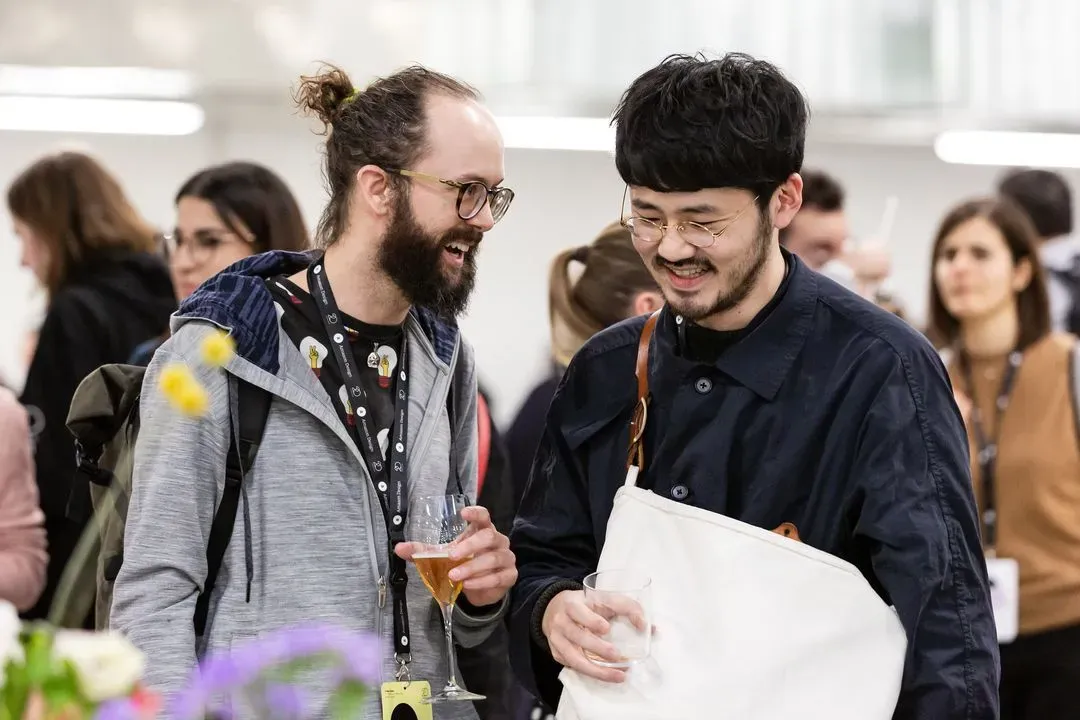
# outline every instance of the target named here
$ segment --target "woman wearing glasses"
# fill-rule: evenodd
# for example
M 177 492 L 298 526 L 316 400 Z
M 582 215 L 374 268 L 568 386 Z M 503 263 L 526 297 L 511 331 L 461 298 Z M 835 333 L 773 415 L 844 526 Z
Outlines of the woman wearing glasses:
M 208 279 L 235 262 L 254 254 L 271 250 L 301 251 L 308 248 L 309 238 L 298 203 L 286 185 L 275 173 L 260 165 L 248 162 L 232 162 L 201 170 L 183 184 L 176 196 L 177 219 L 175 231 L 164 236 L 164 249 L 178 300 L 183 301 Z M 131 364 L 146 365 L 166 336 L 160 336 L 140 346 L 131 359 Z
M 116 179 L 94 159 L 82 153 L 64 152 L 42 158 L 23 171 L 8 188 L 7 203 L 22 250 L 22 264 L 30 269 L 47 292 L 47 307 L 21 396 L 36 440 L 35 471 L 46 528 L 49 558 L 45 591 L 26 617 L 43 618 L 47 613 L 61 573 L 81 533 L 83 524 L 68 515 L 69 500 L 90 499 L 71 496 L 75 471 L 73 439 L 65 424 L 73 394 L 84 377 L 102 364 L 123 362 L 138 344 L 163 332 L 176 303 L 167 270 L 154 252 L 154 230 L 134 208 Z

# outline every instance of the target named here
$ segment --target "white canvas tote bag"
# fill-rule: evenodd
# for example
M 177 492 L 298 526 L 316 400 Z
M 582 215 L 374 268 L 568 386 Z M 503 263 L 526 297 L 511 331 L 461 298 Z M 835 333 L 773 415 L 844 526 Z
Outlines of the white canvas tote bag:
M 714 720 L 890 720 L 898 700 L 907 645 L 905 632 L 894 610 L 886 605 L 853 565 L 788 537 L 659 496 L 634 485 L 643 459 L 639 441 L 644 428 L 648 402 L 641 400 L 632 427 L 631 465 L 626 484 L 616 495 L 598 570 L 631 569 L 651 577 L 654 634 L 650 657 L 630 668 L 625 684 L 600 683 L 567 668 L 559 675 L 564 688 L 556 716 L 561 720 L 668 720 L 693 717 Z M 647 352 L 655 317 L 647 323 L 638 357 L 639 398 L 647 398 Z

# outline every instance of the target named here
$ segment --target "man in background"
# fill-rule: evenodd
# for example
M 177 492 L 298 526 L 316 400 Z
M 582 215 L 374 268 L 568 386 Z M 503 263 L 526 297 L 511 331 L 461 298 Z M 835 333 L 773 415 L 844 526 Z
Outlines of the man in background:
M 1038 169 L 1019 169 L 1008 172 L 999 182 L 998 194 L 1016 202 L 1029 216 L 1040 239 L 1040 258 L 1047 272 L 1052 326 L 1057 330 L 1066 330 L 1075 334 L 1080 333 L 1080 240 L 1072 236 L 1073 226 L 1072 193 L 1067 182 L 1059 173 Z
M 837 180 L 823 171 L 807 170 L 802 173 L 803 181 L 803 204 L 789 226 L 780 230 L 780 244 L 796 255 L 812 269 L 821 272 L 827 267 L 842 259 L 846 242 L 850 234 L 848 222 L 844 209 L 844 190 Z M 855 274 L 845 267 L 846 275 L 853 278 Z
M 867 244 L 860 245 L 849 241 L 851 233 L 845 207 L 845 192 L 838 180 L 824 171 L 809 169 L 803 172 L 803 204 L 789 226 L 780 230 L 780 243 L 812 269 L 828 277 L 891 312 L 903 316 L 901 304 L 894 294 L 884 287 L 891 272 L 891 255 L 883 246 Z

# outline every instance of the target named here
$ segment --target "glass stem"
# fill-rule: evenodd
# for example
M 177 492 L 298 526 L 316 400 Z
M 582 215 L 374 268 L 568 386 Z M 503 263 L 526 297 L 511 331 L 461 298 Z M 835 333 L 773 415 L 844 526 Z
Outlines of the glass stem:
M 448 674 L 448 687 L 459 688 L 457 677 L 457 665 L 453 634 L 453 616 L 455 605 L 453 602 L 442 606 L 445 633 L 447 648 Z

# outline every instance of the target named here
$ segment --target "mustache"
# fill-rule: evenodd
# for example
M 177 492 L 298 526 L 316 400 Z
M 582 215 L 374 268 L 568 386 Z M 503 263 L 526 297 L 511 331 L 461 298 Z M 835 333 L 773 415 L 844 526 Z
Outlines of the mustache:
M 657 255 L 654 259 L 654 264 L 658 269 L 679 270 L 690 270 L 694 269 L 711 270 L 715 269 L 712 263 L 703 258 L 690 258 L 678 261 L 669 261 Z
M 483 232 L 470 228 L 451 231 L 442 237 L 442 245 L 448 245 L 453 242 L 460 241 L 467 243 L 474 248 L 479 245 L 483 238 Z

